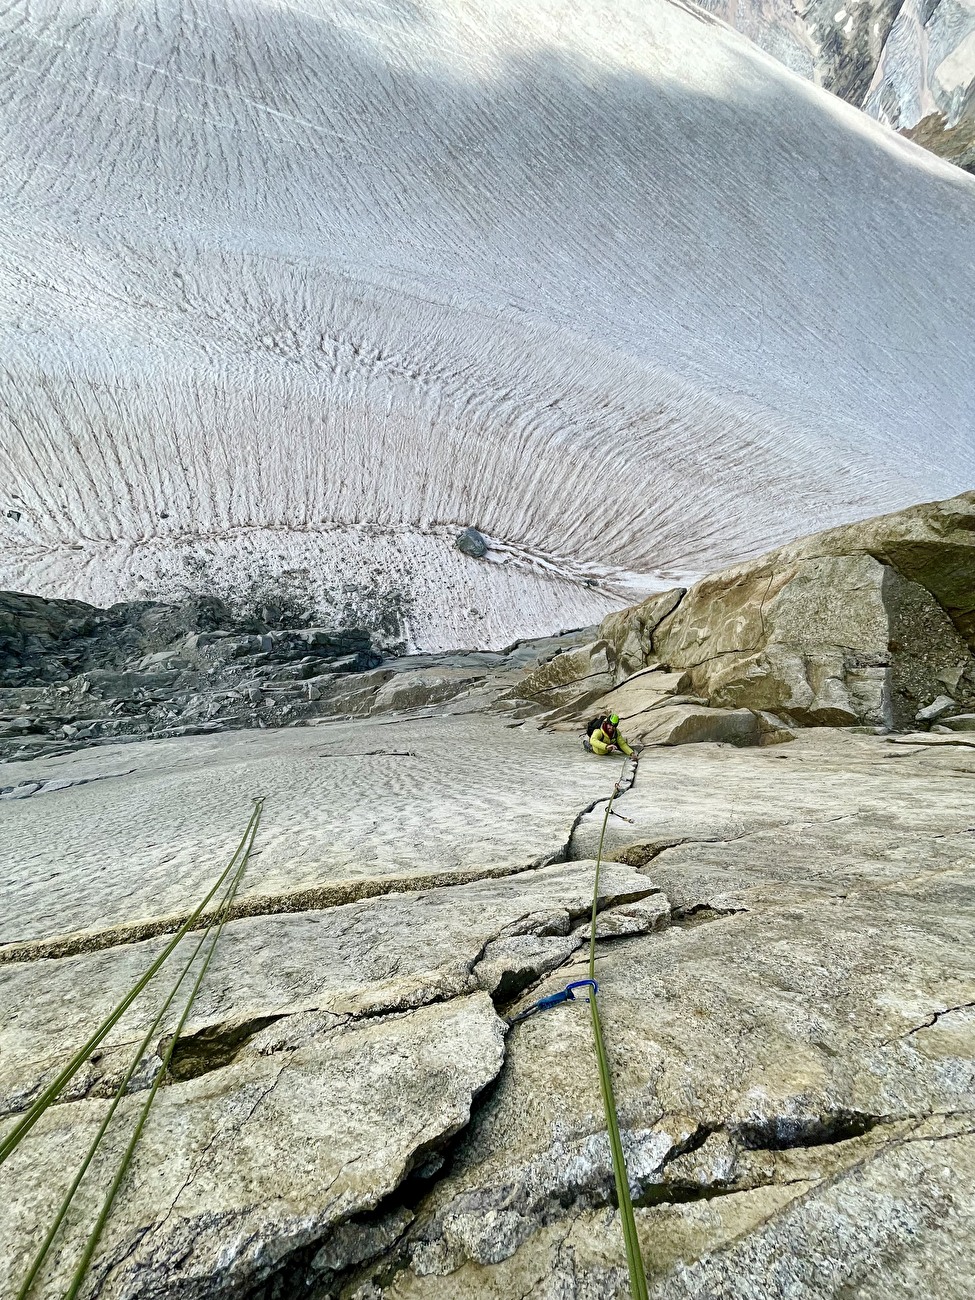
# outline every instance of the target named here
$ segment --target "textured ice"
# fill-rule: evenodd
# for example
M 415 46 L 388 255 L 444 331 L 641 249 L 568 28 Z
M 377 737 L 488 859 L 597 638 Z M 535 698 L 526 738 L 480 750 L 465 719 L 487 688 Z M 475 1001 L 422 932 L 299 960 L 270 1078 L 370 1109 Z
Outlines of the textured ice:
M 4 325 L 0 434 L 0 585 L 97 601 L 204 589 L 239 598 L 285 594 L 326 616 L 367 617 L 419 647 L 495 643 L 593 619 L 628 598 L 820 527 L 969 487 L 975 477 L 974 182 L 792 74 L 707 15 L 668 1 L 310 0 L 16 0 L 0 15 L 3 191 L 0 207 L 0 304 Z M 493 546 L 485 561 L 454 551 L 455 535 L 470 524 Z

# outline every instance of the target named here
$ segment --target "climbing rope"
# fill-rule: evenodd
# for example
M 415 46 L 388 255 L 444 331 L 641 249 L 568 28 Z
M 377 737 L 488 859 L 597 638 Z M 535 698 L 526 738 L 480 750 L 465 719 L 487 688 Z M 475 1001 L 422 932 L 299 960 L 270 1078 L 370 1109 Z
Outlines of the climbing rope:
M 567 1001 L 576 1001 L 575 989 L 587 988 L 600 1088 L 607 1128 L 631 1290 L 632 1300 L 648 1300 L 648 1285 L 635 1221 L 612 1081 L 612 1073 L 605 1046 L 598 1006 L 598 984 L 595 978 L 596 934 L 601 866 L 606 828 L 615 798 L 623 792 L 623 780 L 627 765 L 625 760 L 606 807 L 597 852 L 592 903 L 588 958 L 588 979 L 570 983 L 562 990 L 543 998 L 511 1020 L 514 1024 L 538 1012 Z
M 167 1047 L 115 1176 L 107 1192 L 97 1219 L 63 1300 L 75 1300 L 80 1288 L 112 1207 L 114 1200 L 128 1168 L 160 1085 L 168 1070 L 177 1043 L 204 978 L 227 919 L 234 896 L 243 876 L 259 821 L 263 800 L 256 800 L 252 835 L 237 872 L 227 893 L 217 924 L 217 928 L 185 1005 L 179 1021 Z
M 244 834 L 226 870 L 222 873 L 217 885 L 194 915 L 198 915 L 210 900 L 229 870 L 236 865 L 236 870 L 220 903 L 138 1047 L 131 1062 L 116 1091 L 110 1106 L 70 1186 L 17 1294 L 17 1300 L 26 1300 L 75 1195 L 89 1167 L 133 1076 L 142 1060 L 147 1049 L 208 939 L 210 944 L 177 1026 L 171 1037 L 133 1132 L 63 1300 L 75 1300 L 109 1215 L 114 1200 L 128 1167 L 159 1087 L 168 1070 L 177 1043 L 210 963 L 246 868 L 260 821 L 263 802 L 261 797 L 255 801 L 255 807 Z
M 52 1082 L 42 1092 L 0 1145 L 0 1165 L 4 1162 L 87 1059 L 92 1051 L 106 1036 L 133 1002 L 148 984 L 185 935 L 196 926 L 206 908 L 232 871 L 246 845 L 245 862 L 260 818 L 261 801 L 256 801 L 254 810 L 242 837 L 230 861 L 208 894 L 185 922 L 179 927 L 166 947 Z

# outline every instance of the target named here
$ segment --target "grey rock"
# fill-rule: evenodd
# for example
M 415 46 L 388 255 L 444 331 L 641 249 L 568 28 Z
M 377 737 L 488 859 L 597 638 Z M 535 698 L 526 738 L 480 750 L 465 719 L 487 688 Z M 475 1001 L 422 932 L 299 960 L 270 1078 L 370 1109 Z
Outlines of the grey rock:
M 557 864 L 515 877 L 391 895 L 325 910 L 243 918 L 229 923 L 186 1032 L 188 1044 L 232 1040 L 241 1022 L 266 1024 L 282 1017 L 302 1016 L 310 1006 L 340 1024 L 343 1017 L 375 1016 L 503 985 L 509 997 L 565 959 L 583 940 L 569 926 L 589 913 L 594 881 L 593 863 Z M 72 1053 L 84 1040 L 88 1020 L 78 1017 L 77 1001 L 83 999 L 86 1017 L 102 1019 L 166 944 L 166 937 L 79 954 L 51 963 L 30 961 L 0 966 L 0 1113 L 20 1110 L 51 1055 Z M 608 863 L 602 872 L 598 904 L 601 915 L 609 909 L 634 906 L 655 889 L 632 868 Z M 151 999 L 125 1016 L 123 1042 L 132 1042 L 156 1012 Z M 98 1065 L 99 1091 L 109 1090 L 125 1050 L 112 1048 Z M 16 1007 L 31 1005 L 31 1024 L 16 1024 Z M 197 940 L 190 938 L 182 946 L 188 955 Z
M 795 1294 L 807 1300 L 844 1297 L 852 1277 L 877 1279 L 875 1294 L 965 1296 L 970 1255 L 965 1229 L 975 1151 L 968 1116 L 975 1090 L 970 1060 L 975 1043 L 974 985 L 952 927 L 943 926 L 946 905 L 967 935 L 973 924 L 969 847 L 952 836 L 965 817 L 951 813 L 950 783 L 919 764 L 907 778 L 884 772 L 881 741 L 865 737 L 811 739 L 807 734 L 795 742 L 806 751 L 661 751 L 653 782 L 639 783 L 624 796 L 628 815 L 652 808 L 661 827 L 671 819 L 662 802 L 673 797 L 675 820 L 692 841 L 709 834 L 702 821 L 687 822 L 686 805 L 727 819 L 720 841 L 675 844 L 654 858 L 646 873 L 681 905 L 670 929 L 603 948 L 599 966 L 600 994 L 640 1232 L 656 1292 L 671 1297 Z M 365 1270 L 381 1300 L 533 1294 L 536 1279 L 560 1296 L 628 1296 L 609 1157 L 592 1059 L 588 1018 L 569 1005 L 527 1020 L 508 1035 L 509 1064 L 454 1159 L 381 1273 Z M 749 785 L 763 769 L 780 796 L 764 804 L 765 816 L 798 815 L 794 828 L 748 825 Z M 874 782 L 907 789 L 921 779 L 916 805 L 890 814 Z M 828 1265 L 811 1277 L 802 1266 L 808 1240 L 818 1241 Z M 555 989 L 575 972 L 572 964 L 530 991 L 516 1007 Z M 823 808 L 822 821 L 780 802 L 804 795 Z M 857 783 L 838 798 L 830 773 L 857 770 Z M 910 1249 L 894 1248 L 907 1221 L 913 1226 Z M 876 835 L 877 856 L 855 851 Z M 909 897 L 911 924 L 900 924 Z
M 39 730 L 37 719 L 23 716 L 4 722 L 0 722 L 0 736 L 8 737 L 18 737 Z
M 569 956 L 581 945 L 582 939 L 576 934 L 552 935 L 534 934 L 504 936 L 486 945 L 483 957 L 476 967 L 474 973 L 479 985 L 498 1000 L 505 1001 L 511 999 L 548 972 L 564 965 Z
M 159 738 L 169 738 L 199 735 L 215 733 L 224 730 L 225 726 L 221 722 L 210 721 L 197 724 L 184 724 L 171 727 L 153 728 L 153 735 Z M 140 738 L 136 736 L 125 736 L 118 739 L 134 741 Z
M 964 713 L 942 718 L 942 725 L 950 731 L 965 732 L 975 731 L 975 713 Z
M 688 672 L 695 691 L 715 706 L 775 713 L 790 725 L 869 725 L 901 728 L 912 724 L 922 707 L 947 691 L 962 704 L 975 702 L 975 566 L 972 562 L 975 515 L 972 493 L 817 535 L 702 580 L 684 594 L 678 590 L 607 618 L 599 631 L 623 671 L 658 660 Z
M 763 730 L 756 713 L 749 709 L 704 708 L 696 705 L 677 704 L 670 707 L 663 706 L 647 711 L 628 720 L 625 725 L 625 734 L 628 740 L 650 745 L 678 745 L 692 743 L 723 743 L 741 746 L 761 744 Z
M 125 1209 L 109 1221 L 102 1246 L 116 1260 L 107 1296 L 207 1289 L 210 1295 L 235 1295 L 262 1282 L 288 1254 L 314 1244 L 339 1268 L 359 1258 L 355 1239 L 348 1233 L 330 1241 L 331 1233 L 351 1217 L 371 1210 L 401 1182 L 413 1164 L 445 1144 L 467 1122 L 474 1097 L 496 1076 L 503 1060 L 503 1029 L 487 996 L 478 994 L 395 1018 L 321 1028 L 308 1039 L 280 1040 L 239 1054 L 232 1069 L 207 1072 L 161 1089 L 134 1159 Z M 80 1100 L 47 1112 L 5 1165 L 6 1194 L 0 1207 L 0 1239 L 6 1243 L 0 1273 L 4 1293 L 13 1293 L 34 1247 L 13 1231 L 24 1211 L 37 1223 L 50 1219 L 61 1195 L 56 1170 L 77 1166 L 103 1113 L 104 1103 Z M 141 1097 L 135 1095 L 122 1103 L 121 1124 L 106 1135 L 106 1155 L 117 1160 Z M 52 1286 L 64 1288 L 76 1253 L 62 1248 L 53 1261 Z M 102 1190 L 81 1184 L 78 1212 L 90 1215 Z M 294 1158 L 280 1161 L 280 1138 L 286 1127 Z
M 394 675 L 386 667 L 364 673 L 337 678 L 322 699 L 323 711 L 341 715 L 349 715 L 354 716 L 369 713 L 379 688 Z
M 467 527 L 456 539 L 454 545 L 456 549 L 473 558 L 483 558 L 489 549 L 487 541 L 479 531 L 472 527 Z
M 353 1222 L 339 1226 L 330 1236 L 328 1244 L 320 1249 L 312 1258 L 309 1267 L 313 1274 L 326 1272 L 339 1273 L 351 1265 L 367 1261 L 393 1245 L 412 1221 L 413 1215 L 406 1207 L 397 1207 L 375 1222 Z
M 178 649 L 170 649 L 153 653 L 143 657 L 139 664 L 140 671 L 152 673 L 157 671 L 180 670 L 191 666 L 191 661 L 184 657 Z
M 928 705 L 918 710 L 915 716 L 915 720 L 921 722 L 933 722 L 939 720 L 945 714 L 958 707 L 955 700 L 946 695 L 939 695 Z
M 234 706 L 242 673 L 293 683 L 314 678 L 312 692 L 292 693 L 311 708 L 339 673 L 350 675 L 375 667 L 380 662 L 366 631 L 354 629 L 281 628 L 269 633 L 252 619 L 235 620 L 218 602 L 188 601 L 184 607 L 138 602 L 102 610 L 70 603 L 0 594 L 0 709 L 49 708 L 22 722 L 0 722 L 0 759 L 14 757 L 24 735 L 39 735 L 52 730 L 69 743 L 172 733 L 177 717 L 185 725 L 217 720 L 240 727 L 259 725 L 251 710 Z M 292 708 L 282 702 L 278 711 L 272 703 L 261 715 L 260 725 L 282 725 Z M 70 715 L 64 713 L 60 695 L 69 696 L 75 706 Z
M 406 711 L 430 706 L 451 699 L 483 679 L 483 674 L 456 669 L 445 669 L 439 672 L 414 672 L 394 675 L 378 689 L 369 711 L 374 714 L 390 711 Z
M 201 896 L 237 840 L 243 790 L 267 793 L 266 817 L 238 915 L 228 924 L 107 1232 L 103 1300 L 184 1292 L 348 1295 L 383 1300 L 485 1300 L 491 1296 L 625 1297 L 625 1268 L 587 1007 L 568 1002 L 505 1030 L 485 990 L 508 1015 L 585 974 L 592 862 L 612 777 L 568 736 L 507 727 L 502 718 L 379 719 L 253 736 L 241 733 L 129 751 L 139 776 L 11 809 L 4 842 L 15 865 L 6 937 L 75 945 L 0 951 L 0 1103 L 20 1111 L 167 942 L 178 909 Z M 647 751 L 606 832 L 604 872 L 597 926 L 600 1002 L 639 1224 L 655 1290 L 669 1297 L 794 1293 L 804 1300 L 840 1300 L 865 1278 L 880 1294 L 968 1297 L 973 1037 L 971 811 L 959 793 L 970 763 L 965 735 L 879 738 L 821 727 L 774 748 L 688 745 Z M 111 1041 L 4 1167 L 12 1191 L 0 1205 L 0 1290 L 15 1292 L 31 1246 L 157 1003 L 132 1006 Z M 69 1226 L 51 1285 L 57 1291 L 101 1189 L 92 1187 Z M 121 1118 L 132 1117 L 159 1058 L 145 1060 Z M 81 797 L 91 809 L 84 837 L 68 838 Z M 812 1278 L 802 1270 L 812 1241 L 825 1260 Z M 95 756 L 78 755 L 68 771 L 93 776 Z M 159 836 L 169 822 L 199 828 L 189 837 Z M 574 860 L 515 872 L 553 853 Z M 157 936 L 125 942 L 149 923 Z
M 507 698 L 530 702 L 551 711 L 551 716 L 556 717 L 555 710 L 566 710 L 576 715 L 594 701 L 605 695 L 615 684 L 617 673 L 617 651 L 608 639 L 600 639 L 556 655 L 525 676 L 508 694 Z
M 669 901 L 663 893 L 657 892 L 643 899 L 618 906 L 599 915 L 596 924 L 596 935 L 598 940 L 652 933 L 665 928 L 670 923 L 671 911 Z M 591 920 L 581 930 L 582 937 L 588 940 L 591 930 Z
M 975 738 L 964 732 L 953 731 L 950 727 L 936 723 L 930 732 L 910 733 L 905 735 L 889 736 L 885 738 L 893 742 L 919 746 L 936 745 L 953 745 L 965 747 L 975 747 Z
M 201 650 L 219 643 L 222 640 L 231 636 L 230 632 L 221 631 L 213 632 L 189 633 L 180 644 L 188 650 L 193 651 Z

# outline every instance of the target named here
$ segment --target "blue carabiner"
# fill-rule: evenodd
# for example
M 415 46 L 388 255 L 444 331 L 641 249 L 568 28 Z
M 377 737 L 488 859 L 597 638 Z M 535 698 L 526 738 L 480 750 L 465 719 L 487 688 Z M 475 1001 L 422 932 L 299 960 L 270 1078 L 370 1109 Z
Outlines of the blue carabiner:
M 577 1000 L 573 990 L 585 987 L 591 988 L 593 998 L 598 991 L 598 983 L 593 979 L 586 979 L 570 983 L 557 992 L 542 998 L 514 1017 L 510 1018 L 508 1023 L 513 1025 L 539 1011 L 545 1010 L 570 1000 Z
M 570 992 L 574 989 L 585 987 L 591 987 L 594 996 L 598 991 L 598 982 L 594 979 L 585 979 L 568 984 L 565 991 L 569 994 L 571 1000 L 575 1000 L 575 995 Z

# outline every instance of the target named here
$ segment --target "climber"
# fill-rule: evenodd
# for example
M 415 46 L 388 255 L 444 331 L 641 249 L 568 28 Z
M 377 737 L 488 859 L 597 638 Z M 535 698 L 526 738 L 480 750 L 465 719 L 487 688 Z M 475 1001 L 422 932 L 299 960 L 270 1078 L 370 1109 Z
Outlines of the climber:
M 586 737 L 582 740 L 584 747 L 587 751 L 601 756 L 605 756 L 616 750 L 626 756 L 631 756 L 635 753 L 618 730 L 619 717 L 614 713 L 608 716 L 596 719 L 588 724 Z

